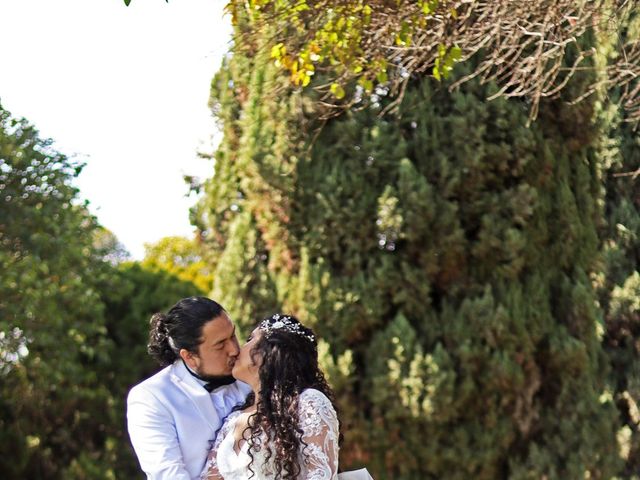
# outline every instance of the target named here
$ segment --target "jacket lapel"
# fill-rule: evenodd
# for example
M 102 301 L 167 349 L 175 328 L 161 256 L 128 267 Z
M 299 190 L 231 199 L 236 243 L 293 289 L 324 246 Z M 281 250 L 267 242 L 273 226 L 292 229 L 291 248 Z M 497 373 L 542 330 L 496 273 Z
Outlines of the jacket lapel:
M 217 430 L 220 420 L 213 404 L 210 394 L 186 369 L 183 363 L 179 361 L 172 366 L 170 378 L 192 401 L 203 418 L 213 431 Z

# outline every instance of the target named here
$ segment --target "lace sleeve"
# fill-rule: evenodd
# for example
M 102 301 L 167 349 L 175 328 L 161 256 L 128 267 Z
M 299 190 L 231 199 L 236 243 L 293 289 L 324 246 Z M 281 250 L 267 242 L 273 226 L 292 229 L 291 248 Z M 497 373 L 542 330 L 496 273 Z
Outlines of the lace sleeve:
M 313 389 L 307 389 L 300 394 L 298 415 L 299 413 L 300 426 L 303 432 L 302 440 L 308 445 L 302 450 L 304 467 L 302 480 L 332 480 L 337 478 L 338 460 L 338 421 L 336 413 L 329 399 L 320 391 Z
M 217 459 L 217 454 L 219 446 L 222 441 L 230 431 L 234 423 L 229 420 L 236 416 L 241 412 L 232 412 L 227 418 L 218 433 L 211 449 L 209 453 L 203 470 L 200 476 L 200 480 L 225 480 L 218 470 Z

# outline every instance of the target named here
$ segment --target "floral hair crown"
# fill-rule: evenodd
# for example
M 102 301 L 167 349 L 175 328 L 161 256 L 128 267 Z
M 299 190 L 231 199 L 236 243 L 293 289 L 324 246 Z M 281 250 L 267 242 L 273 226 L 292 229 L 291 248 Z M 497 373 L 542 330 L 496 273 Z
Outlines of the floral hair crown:
M 304 328 L 298 321 L 287 315 L 275 314 L 265 319 L 259 324 L 259 329 L 264 332 L 265 337 L 269 337 L 275 330 L 280 330 L 295 334 L 305 338 L 313 343 L 315 341 L 315 337 L 312 333 L 308 333 L 308 329 Z

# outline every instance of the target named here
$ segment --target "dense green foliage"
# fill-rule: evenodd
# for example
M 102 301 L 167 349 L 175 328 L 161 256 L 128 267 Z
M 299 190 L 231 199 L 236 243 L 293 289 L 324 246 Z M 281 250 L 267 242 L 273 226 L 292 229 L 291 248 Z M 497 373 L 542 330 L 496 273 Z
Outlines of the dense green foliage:
M 629 174 L 640 169 L 640 138 L 630 125 L 618 123 L 613 130 L 614 147 L 606 178 L 606 205 L 607 221 L 603 230 L 603 272 L 598 276 L 600 301 L 605 312 L 606 328 L 604 344 L 611 361 L 611 380 L 623 427 L 619 438 L 626 461 L 625 478 L 640 479 L 640 237 L 640 183 Z
M 614 111 L 611 120 L 610 142 L 605 156 L 606 221 L 602 229 L 603 269 L 597 277 L 599 299 L 605 313 L 606 331 L 604 342 L 611 364 L 611 382 L 623 427 L 618 437 L 626 460 L 625 478 L 640 479 L 640 237 L 640 182 L 634 175 L 640 168 L 640 137 L 631 124 L 622 122 L 625 118 Z
M 600 229 L 602 255 L 598 273 L 595 278 L 599 301 L 604 313 L 606 331 L 603 342 L 610 361 L 610 381 L 615 401 L 619 409 L 621 428 L 618 438 L 626 465 L 622 478 L 640 479 L 640 236 L 640 137 L 637 125 L 628 122 L 628 113 L 618 108 L 620 91 L 613 91 L 612 102 L 601 111 L 602 123 L 609 128 L 607 139 L 603 144 L 599 157 L 603 168 L 605 193 L 605 217 Z M 640 39 L 640 11 L 636 10 L 620 33 L 625 39 Z
M 340 457 L 344 468 L 366 464 L 377 479 L 610 479 L 623 474 L 625 435 L 616 405 L 619 393 L 608 384 L 610 365 L 603 343 L 617 329 L 610 316 L 637 321 L 637 280 L 633 277 L 613 292 L 606 325 L 593 283 L 602 270 L 600 251 L 606 214 L 634 196 L 623 186 L 604 210 L 603 169 L 611 138 L 621 134 L 600 118 L 597 95 L 574 107 L 559 100 L 542 104 L 539 121 L 527 128 L 527 105 L 507 100 L 484 101 L 496 88 L 471 82 L 452 94 L 425 79 L 412 82 L 396 117 L 378 116 L 386 100 L 327 122 L 322 130 L 313 130 L 313 97 L 290 90 L 269 61 L 268 44 L 249 55 L 235 55 L 226 61 L 213 83 L 212 104 L 224 127 L 224 138 L 216 157 L 216 175 L 210 180 L 196 216 L 216 267 L 213 291 L 245 328 L 274 307 L 290 311 L 314 327 L 332 347 L 323 346 L 323 361 L 340 398 L 346 440 Z M 638 365 L 631 334 L 626 334 L 622 377 Z M 566 94 L 577 95 L 591 79 L 571 81 Z M 637 224 L 627 224 L 637 238 Z
M 124 422 L 124 399 L 129 387 L 157 368 L 146 355 L 147 321 L 152 313 L 164 309 L 182 297 L 202 293 L 196 286 L 160 269 L 149 270 L 136 263 L 117 264 L 125 255 L 113 236 L 98 226 L 78 197 L 78 190 L 71 185 L 81 168 L 53 149 L 50 141 L 40 139 L 36 130 L 24 120 L 14 119 L 0 107 L 0 303 L 0 470 L 3 479 L 99 479 L 132 478 L 140 473 L 130 448 Z
M 96 465 L 106 464 L 110 451 L 106 436 L 101 430 L 107 419 L 110 394 L 107 384 L 100 380 L 100 374 L 106 370 L 112 344 L 106 333 L 104 314 L 95 280 L 107 274 L 93 254 L 92 231 L 96 228 L 94 220 L 77 198 L 77 190 L 69 184 L 81 168 L 51 148 L 51 142 L 39 139 L 36 130 L 25 121 L 14 119 L 4 110 L 0 110 L 1 230 L 0 269 L 3 273 L 0 285 L 0 329 L 5 340 L 9 334 L 14 341 L 2 343 L 2 379 L 0 443 L 3 451 L 0 468 L 5 478 L 68 478 L 82 475 L 94 478 L 109 478 L 109 470 L 99 471 Z

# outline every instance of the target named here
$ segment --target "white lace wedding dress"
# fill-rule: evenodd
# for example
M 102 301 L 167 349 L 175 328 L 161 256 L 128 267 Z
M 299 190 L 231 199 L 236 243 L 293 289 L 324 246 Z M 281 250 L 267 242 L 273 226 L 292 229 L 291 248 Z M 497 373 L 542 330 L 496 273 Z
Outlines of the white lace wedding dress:
M 299 453 L 301 472 L 298 480 L 337 480 L 338 460 L 338 422 L 336 413 L 329 399 L 320 391 L 313 389 L 307 389 L 300 394 L 298 412 L 300 427 L 304 432 L 302 438 L 307 445 L 305 455 Z M 250 461 L 248 453 L 248 443 L 244 442 L 238 453 L 234 448 L 234 427 L 242 412 L 233 412 L 226 419 L 214 443 L 201 476 L 201 480 L 247 480 L 251 474 L 248 468 Z M 252 451 L 254 459 L 252 469 L 255 473 L 251 480 L 269 480 L 275 477 L 272 466 L 268 464 L 264 465 L 264 448 L 257 452 Z

